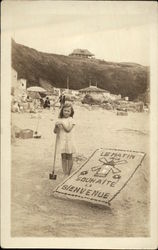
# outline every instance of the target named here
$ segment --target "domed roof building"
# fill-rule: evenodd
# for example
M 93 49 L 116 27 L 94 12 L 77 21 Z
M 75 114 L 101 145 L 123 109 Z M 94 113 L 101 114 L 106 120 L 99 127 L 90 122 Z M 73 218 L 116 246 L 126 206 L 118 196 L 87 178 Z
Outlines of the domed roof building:
M 69 56 L 83 58 L 91 58 L 95 55 L 93 54 L 86 49 L 74 49 L 72 53 L 70 54 L 69 55 Z

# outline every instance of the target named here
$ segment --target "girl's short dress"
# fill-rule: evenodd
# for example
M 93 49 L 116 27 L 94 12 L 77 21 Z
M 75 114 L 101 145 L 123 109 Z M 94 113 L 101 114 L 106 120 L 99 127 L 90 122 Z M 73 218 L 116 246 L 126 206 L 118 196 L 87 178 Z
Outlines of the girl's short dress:
M 58 135 L 58 144 L 60 151 L 61 154 L 64 153 L 68 154 L 72 154 L 76 152 L 76 148 L 74 144 L 74 137 L 73 133 L 74 128 L 71 128 L 73 129 L 69 132 L 67 132 L 63 129 L 65 128 L 60 128 L 60 131 Z M 72 117 L 68 117 L 68 118 L 59 118 L 59 122 L 62 119 L 62 123 L 66 124 L 64 125 L 66 126 L 71 125 L 75 125 L 75 123 Z

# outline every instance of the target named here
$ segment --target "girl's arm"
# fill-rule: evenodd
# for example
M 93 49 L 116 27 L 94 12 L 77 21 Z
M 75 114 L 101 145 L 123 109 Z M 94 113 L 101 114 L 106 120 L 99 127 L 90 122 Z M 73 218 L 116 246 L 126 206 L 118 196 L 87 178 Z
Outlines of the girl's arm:
M 62 125 L 61 123 L 57 122 L 56 123 L 54 129 L 54 133 L 56 134 L 57 132 L 58 134 Z
M 65 125 L 63 122 L 62 126 L 67 133 L 69 133 L 73 128 L 75 124 L 73 124 Z

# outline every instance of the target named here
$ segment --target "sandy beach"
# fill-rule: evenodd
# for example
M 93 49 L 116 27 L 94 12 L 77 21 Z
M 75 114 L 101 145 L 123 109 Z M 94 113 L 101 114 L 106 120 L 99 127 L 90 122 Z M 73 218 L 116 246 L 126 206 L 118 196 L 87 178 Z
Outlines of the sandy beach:
M 40 114 L 39 126 L 38 131 L 42 135 L 41 139 L 18 139 L 12 144 L 11 169 L 11 236 L 14 237 L 149 237 L 150 233 L 149 229 L 150 225 L 149 217 L 150 211 L 150 198 L 149 194 L 150 190 L 149 141 L 150 136 L 149 125 L 149 113 L 128 113 L 128 116 L 117 116 L 115 111 L 108 111 L 98 107 L 89 107 L 86 105 L 74 105 L 76 126 L 74 130 L 77 151 L 74 157 L 74 162 L 73 171 L 77 169 L 96 149 L 101 147 L 108 148 L 141 151 L 146 153 L 145 159 L 128 184 L 118 196 L 113 200 L 110 208 L 106 207 L 100 207 L 82 202 L 71 201 L 55 198 L 52 194 L 53 189 L 63 180 L 63 176 L 59 151 L 57 155 L 56 169 L 57 181 L 49 180 L 49 174 L 52 170 L 54 153 L 55 137 L 53 130 L 55 122 L 58 116 L 59 109 L 54 110 L 43 110 Z M 12 123 L 22 129 L 31 129 L 35 131 L 37 123 L 37 118 L 29 113 L 12 113 Z

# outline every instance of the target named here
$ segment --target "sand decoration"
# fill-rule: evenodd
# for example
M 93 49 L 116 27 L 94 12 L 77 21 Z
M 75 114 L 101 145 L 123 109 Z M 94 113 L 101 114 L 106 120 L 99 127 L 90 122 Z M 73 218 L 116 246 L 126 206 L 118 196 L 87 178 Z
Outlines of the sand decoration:
M 145 156 L 145 153 L 141 152 L 125 150 L 115 149 L 97 149 L 88 159 L 85 163 L 63 182 L 54 189 L 53 194 L 58 197 L 70 199 L 81 200 L 97 204 L 106 205 L 110 205 L 111 201 L 118 195 L 127 184 L 130 180 L 138 168 L 141 164 Z

